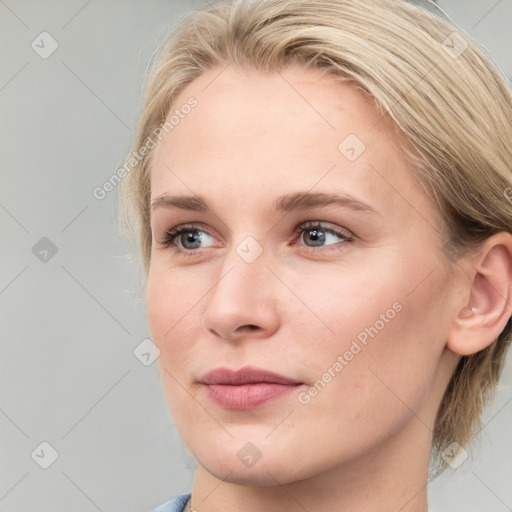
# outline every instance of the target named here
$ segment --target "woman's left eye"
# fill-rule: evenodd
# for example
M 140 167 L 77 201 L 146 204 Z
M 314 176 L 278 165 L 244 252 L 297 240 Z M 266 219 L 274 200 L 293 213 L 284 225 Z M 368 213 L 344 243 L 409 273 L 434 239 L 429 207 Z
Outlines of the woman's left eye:
M 304 245 L 309 248 L 326 246 L 335 244 L 340 241 L 350 242 L 354 239 L 348 231 L 331 228 L 326 227 L 320 223 L 310 223 L 298 226 L 296 230 L 300 235 L 298 239 L 304 243 L 299 245 Z

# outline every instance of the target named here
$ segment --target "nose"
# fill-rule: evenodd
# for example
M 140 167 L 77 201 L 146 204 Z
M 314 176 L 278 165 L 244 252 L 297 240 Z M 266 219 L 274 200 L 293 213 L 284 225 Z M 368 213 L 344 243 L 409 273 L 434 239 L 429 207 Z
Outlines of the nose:
M 224 260 L 217 282 L 208 296 L 209 300 L 203 315 L 203 327 L 216 337 L 231 341 L 237 341 L 248 338 L 265 338 L 270 336 L 278 330 L 280 321 L 278 309 L 278 301 L 275 275 L 266 266 L 266 259 L 262 256 L 250 263 L 245 261 L 233 250 Z

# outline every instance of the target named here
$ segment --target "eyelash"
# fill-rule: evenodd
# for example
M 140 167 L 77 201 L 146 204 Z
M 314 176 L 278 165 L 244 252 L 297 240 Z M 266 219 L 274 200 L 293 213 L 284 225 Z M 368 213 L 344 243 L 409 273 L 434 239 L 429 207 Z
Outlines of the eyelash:
M 177 246 L 174 242 L 180 235 L 194 231 L 203 232 L 211 236 L 213 236 L 201 226 L 193 223 L 189 224 L 185 224 L 174 227 L 168 230 L 164 233 L 160 243 L 163 248 L 167 248 L 171 250 L 175 253 L 187 256 L 197 256 L 201 254 L 204 249 L 183 249 Z M 297 226 L 293 232 L 300 234 L 306 231 L 312 231 L 316 229 L 328 233 L 333 234 L 341 238 L 344 242 L 348 243 L 353 242 L 353 238 L 348 231 L 329 228 L 325 227 L 322 222 L 312 221 L 308 221 Z M 301 245 L 306 250 L 316 252 L 328 250 L 341 250 L 330 247 L 335 244 L 331 244 L 326 246 L 321 246 L 317 248 Z

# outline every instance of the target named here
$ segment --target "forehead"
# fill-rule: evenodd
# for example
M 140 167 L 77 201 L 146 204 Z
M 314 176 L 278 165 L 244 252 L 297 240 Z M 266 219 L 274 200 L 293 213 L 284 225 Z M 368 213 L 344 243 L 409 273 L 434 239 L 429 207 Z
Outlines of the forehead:
M 218 192 L 233 203 L 267 198 L 271 202 L 270 192 L 276 196 L 298 190 L 337 191 L 348 193 L 388 210 L 400 206 L 402 215 L 410 214 L 410 206 L 400 196 L 409 197 L 409 201 L 423 202 L 427 211 L 430 207 L 424 195 L 414 181 L 409 165 L 399 148 L 405 143 L 397 134 L 391 122 L 379 112 L 372 101 L 351 85 L 343 84 L 318 69 L 308 69 L 298 66 L 288 68 L 279 73 L 243 71 L 230 66 L 224 69 L 209 70 L 189 85 L 176 97 L 171 114 L 193 96 L 198 105 L 182 118 L 155 148 L 151 180 L 151 198 L 166 192 L 188 194 L 192 193 L 208 197 Z
M 245 71 L 229 66 L 225 70 L 217 69 L 206 72 L 182 90 L 175 100 L 171 114 L 193 95 L 199 104 L 174 127 L 160 148 L 165 150 L 165 145 L 170 142 L 175 147 L 169 156 L 180 154 L 181 159 L 197 156 L 191 150 L 200 147 L 213 154 L 219 143 L 223 143 L 223 150 L 233 150 L 243 143 L 244 149 L 264 143 L 272 149 L 270 142 L 278 135 L 280 140 L 288 139 L 302 144 L 306 143 L 309 149 L 319 148 L 328 150 L 337 157 L 338 144 L 347 133 L 353 133 L 370 145 L 377 139 L 384 137 L 390 142 L 394 134 L 390 123 L 377 110 L 371 101 L 351 86 L 341 83 L 331 76 L 318 69 L 294 66 L 278 73 L 264 73 L 253 70 Z

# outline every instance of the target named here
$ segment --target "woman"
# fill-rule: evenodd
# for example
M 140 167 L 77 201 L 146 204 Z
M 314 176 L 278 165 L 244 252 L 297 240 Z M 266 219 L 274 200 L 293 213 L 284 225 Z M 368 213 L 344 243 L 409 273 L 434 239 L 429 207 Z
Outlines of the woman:
M 180 435 L 198 463 L 192 491 L 161 505 L 155 511 L 381 511 L 426 512 L 429 459 L 437 472 L 462 464 L 470 441 L 480 427 L 480 415 L 499 378 L 512 330 L 512 115 L 510 90 L 487 56 L 443 17 L 415 4 L 399 0 L 235 0 L 215 4 L 184 18 L 161 48 L 147 81 L 145 103 L 122 191 L 123 218 L 134 231 L 141 254 L 149 324 L 153 340 L 160 351 L 159 367 L 169 406 Z

